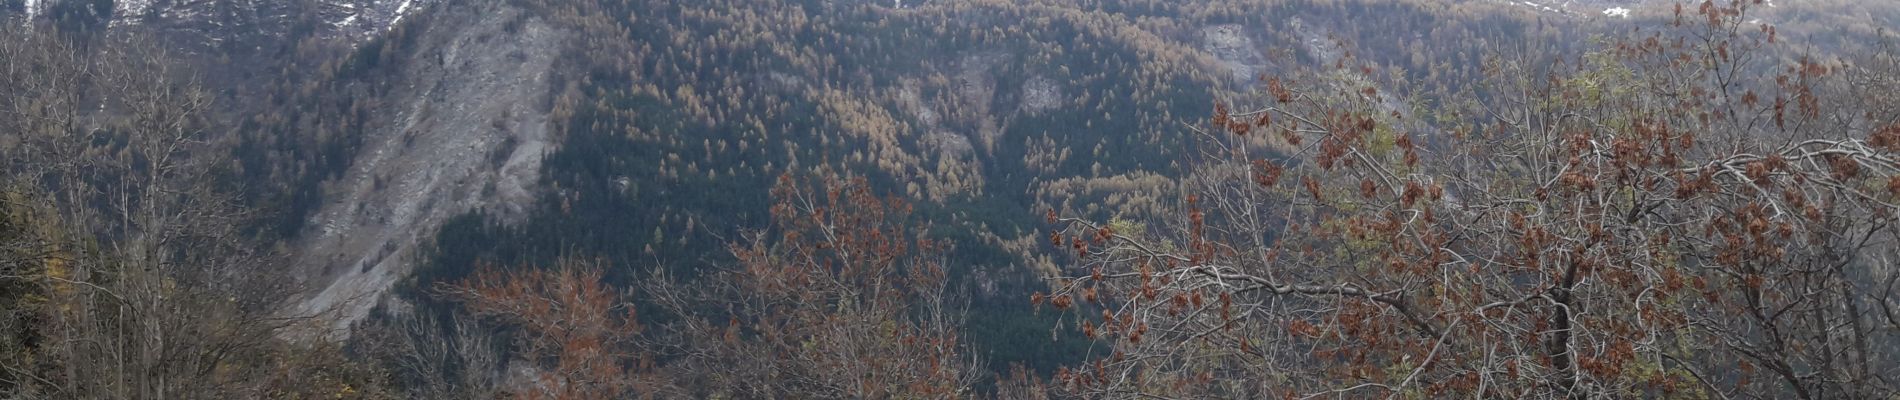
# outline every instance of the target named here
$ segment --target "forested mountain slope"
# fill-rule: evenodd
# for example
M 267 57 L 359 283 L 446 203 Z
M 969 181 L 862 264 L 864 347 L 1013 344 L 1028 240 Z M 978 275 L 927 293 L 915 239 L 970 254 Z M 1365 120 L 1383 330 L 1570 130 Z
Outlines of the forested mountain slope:
M 1634 116 L 1685 95 L 1704 73 L 1664 74 L 1699 65 L 1730 76 L 1806 76 L 1806 67 L 1870 72 L 1889 48 L 1900 7 L 1882 3 L 1823 0 L 1703 4 L 1662 1 L 1046 0 L 823 1 L 819 0 L 206 0 L 0 0 L 10 53 L 6 129 L 24 133 L 4 142 L 20 207 L 11 219 L 97 235 L 39 233 L 52 248 L 97 247 L 100 269 L 133 253 L 196 254 L 119 212 L 170 203 L 107 198 L 177 184 L 219 196 L 214 208 L 183 198 L 178 209 L 218 213 L 218 244 L 252 248 L 269 283 L 205 291 L 206 299 L 262 289 L 276 293 L 269 304 L 231 305 L 234 315 L 296 322 L 237 330 L 306 346 L 347 345 L 361 366 L 335 360 L 340 376 L 383 367 L 410 396 L 476 397 L 560 380 L 535 374 L 580 373 L 543 362 L 586 352 L 547 341 L 609 341 L 640 356 L 603 362 L 636 379 L 574 393 L 770 396 L 792 393 L 873 396 L 894 392 L 830 381 L 742 388 L 702 363 L 742 360 L 747 352 L 794 353 L 818 362 L 869 348 L 926 359 L 941 375 L 893 373 L 920 366 L 896 363 L 862 371 L 868 381 L 917 383 L 919 393 L 1003 393 L 1088 361 L 1187 377 L 1190 363 L 1158 368 L 1120 359 L 1145 347 L 1117 345 L 1101 318 L 1123 318 L 1121 340 L 1135 327 L 1130 306 L 1105 300 L 1055 313 L 1024 301 L 1153 291 L 1151 285 L 1078 284 L 1078 267 L 1123 268 L 1121 277 L 1145 275 L 1150 261 L 1199 251 L 1202 199 L 1245 195 L 1264 208 L 1215 218 L 1223 241 L 1277 241 L 1299 216 L 1324 221 L 1305 232 L 1366 231 L 1367 208 L 1291 200 L 1220 185 L 1227 179 L 1277 169 L 1326 168 L 1344 151 L 1433 162 L 1478 157 L 1471 132 L 1528 132 L 1617 106 Z M 639 337 L 522 329 L 545 318 L 505 306 L 539 289 L 628 299 L 625 305 L 578 304 L 578 313 L 657 309 L 588 329 L 643 330 Z M 171 128 L 181 146 L 147 151 L 189 159 L 192 173 L 121 182 L 107 179 L 153 171 L 131 139 L 173 93 L 191 93 Z M 781 320 L 784 331 L 823 337 L 820 322 L 856 316 L 856 328 L 895 326 L 904 344 L 840 342 L 817 353 L 739 324 Z M 1709 60 L 1639 58 L 1729 35 L 1766 38 L 1750 51 L 1707 45 Z M 1323 177 L 1294 183 L 1313 196 L 1384 192 L 1367 177 Z M 1894 109 L 1866 94 L 1838 125 L 1862 130 Z M 800 249 L 854 247 L 898 268 L 813 272 L 863 260 Z M 778 279 L 840 287 L 805 294 L 759 279 L 769 265 L 788 268 Z M 1151 389 L 1158 381 L 1131 386 L 1081 384 L 1072 394 L 1114 397 Z M 1809 106 L 1797 97 L 1749 100 L 1747 114 Z M 65 288 L 41 278 L 32 297 L 5 298 L 25 311 Z M 1738 98 L 1793 84 L 1720 80 Z M 1288 129 L 1227 142 L 1234 125 L 1280 126 Z M 1347 255 L 1368 251 L 1363 239 L 1316 242 Z M 51 163 L 29 153 L 60 148 L 84 162 Z M 134 98 L 114 92 L 121 81 L 148 85 L 153 97 Z M 718 337 L 725 317 L 734 323 L 727 345 L 694 342 L 694 335 Z M 130 58 L 171 66 L 141 81 Z M 1535 91 L 1590 98 L 1584 103 L 1527 100 Z M 1643 126 L 1618 116 L 1592 121 L 1610 131 Z M 193 390 L 265 390 L 267 379 Z M 1848 74 L 1863 88 L 1881 87 L 1877 73 Z M 1445 173 L 1406 165 L 1387 178 Z M 1202 307 L 1201 291 L 1182 291 L 1174 302 Z M 1584 108 L 1550 122 L 1516 117 Z M 903 200 L 901 207 L 858 197 L 858 190 Z M 768 309 L 828 308 L 775 319 Z M 1286 386 L 1328 386 L 1281 373 Z M 1223 385 L 1210 396 L 1264 392 Z M 31 339 L 0 350 L 43 352 Z M 1334 131 L 1364 125 L 1364 134 L 1337 139 Z M 848 289 L 856 284 L 885 289 L 889 297 Z M 115 390 L 69 385 L 70 395 Z M 505 276 L 543 270 L 515 286 Z M 693 373 L 657 374 L 654 362 Z M 866 209 L 878 218 L 836 220 Z M 860 243 L 833 230 L 880 238 Z M 235 259 L 212 257 L 230 275 Z M 0 394 L 32 385 L 8 380 Z M 1453 187 L 1451 199 L 1481 197 Z M 1463 165 L 1525 176 L 1538 173 Z

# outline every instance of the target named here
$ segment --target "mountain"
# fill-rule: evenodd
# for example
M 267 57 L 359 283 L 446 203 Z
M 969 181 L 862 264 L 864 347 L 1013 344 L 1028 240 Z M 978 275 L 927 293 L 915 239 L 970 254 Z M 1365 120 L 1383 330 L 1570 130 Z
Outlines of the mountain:
M 434 282 L 453 281 L 478 264 L 547 264 L 562 256 L 604 256 L 626 272 L 659 266 L 688 271 L 722 263 L 722 241 L 764 224 L 765 189 L 778 174 L 825 166 L 871 177 L 877 187 L 912 198 L 959 244 L 956 269 L 984 308 L 1017 302 L 1052 266 L 1034 252 L 1033 216 L 1050 209 L 1141 219 L 1165 217 L 1185 146 L 1177 127 L 1203 119 L 1214 102 L 1242 101 L 1266 77 L 1331 65 L 1364 64 L 1360 80 L 1412 82 L 1407 86 L 1385 86 L 1391 111 L 1403 113 L 1478 80 L 1479 56 L 1495 46 L 1549 46 L 1541 52 L 1574 52 L 1590 37 L 1671 12 L 1667 2 L 1279 2 L 931 2 L 927 3 L 762 1 L 666 2 L 161 1 L 116 3 L 113 26 L 155 30 L 257 78 L 207 81 L 239 94 L 272 81 L 282 89 L 233 95 L 230 99 L 273 98 L 273 106 L 247 111 L 238 155 L 255 181 L 277 183 L 252 189 L 255 200 L 278 214 L 278 231 L 314 289 L 301 311 L 343 309 L 335 328 L 343 335 L 399 286 L 419 297 Z M 1763 18 L 1794 14 L 1771 4 Z M 1632 10 L 1608 17 L 1598 8 Z
M 1198 204 L 1188 195 L 1208 167 L 1207 123 L 1242 108 L 1285 103 L 1282 83 L 1358 94 L 1386 123 L 1365 139 L 1370 147 L 1442 146 L 1486 119 L 1450 111 L 1494 100 L 1499 65 L 1518 65 L 1524 77 L 1590 65 L 1619 51 L 1613 40 L 1660 34 L 1690 6 L 1663 0 L 1208 0 L 877 0 L 18 0 L 0 5 L 0 20 L 19 27 L 18 36 L 52 31 L 75 43 L 150 43 L 209 95 L 202 150 L 220 160 L 215 181 L 250 213 L 241 225 L 245 238 L 270 251 L 299 286 L 279 315 L 321 319 L 283 337 L 375 347 L 392 322 L 461 313 L 449 288 L 486 268 L 524 270 L 596 259 L 611 287 L 636 288 L 662 278 L 695 279 L 743 264 L 746 239 L 779 233 L 774 189 L 786 179 L 839 175 L 864 178 L 864 187 L 907 201 L 920 228 L 952 245 L 941 255 L 953 297 L 975 316 L 962 337 L 999 377 L 1018 362 L 1042 376 L 1089 356 L 1092 340 L 1069 330 L 1085 319 L 1024 308 L 1025 299 L 1051 290 L 1051 278 L 1077 268 L 1061 247 L 1051 252 L 1048 214 L 1141 229 L 1143 222 L 1179 220 Z M 1754 6 L 1738 30 L 1765 32 L 1809 47 L 1761 52 L 1766 70 L 1818 60 L 1853 64 L 1894 38 L 1884 27 L 1900 25 L 1900 5 L 1838 0 L 1774 0 Z M 1320 144 L 1260 135 L 1240 147 L 1265 159 L 1303 165 Z

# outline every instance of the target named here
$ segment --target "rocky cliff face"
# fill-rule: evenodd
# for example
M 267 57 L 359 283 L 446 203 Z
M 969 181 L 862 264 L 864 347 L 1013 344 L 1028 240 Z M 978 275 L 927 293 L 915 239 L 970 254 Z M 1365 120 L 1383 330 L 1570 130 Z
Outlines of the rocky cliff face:
M 383 102 L 389 107 L 371 123 L 359 154 L 346 176 L 329 184 L 324 203 L 294 245 L 295 258 L 313 286 L 322 289 L 302 304 L 304 313 L 338 311 L 337 333 L 345 333 L 349 324 L 362 318 L 407 271 L 416 246 L 451 216 L 481 208 L 501 216 L 518 215 L 533 199 L 541 161 L 549 146 L 547 103 L 550 72 L 565 35 L 540 19 L 498 2 L 483 5 L 443 5 L 420 33 L 420 48 L 394 82 L 404 82 Z

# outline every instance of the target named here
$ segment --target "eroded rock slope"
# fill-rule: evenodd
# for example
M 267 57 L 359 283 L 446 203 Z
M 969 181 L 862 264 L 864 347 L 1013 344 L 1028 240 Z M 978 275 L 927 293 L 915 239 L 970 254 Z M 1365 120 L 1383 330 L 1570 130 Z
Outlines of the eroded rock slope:
M 327 186 L 324 206 L 315 213 L 295 246 L 296 258 L 312 287 L 321 288 L 302 303 L 303 313 L 334 312 L 338 317 L 328 333 L 347 335 L 347 326 L 363 318 L 409 270 L 418 244 L 432 234 L 447 218 L 479 208 L 504 216 L 518 214 L 532 202 L 542 158 L 549 146 L 547 102 L 551 69 L 565 35 L 539 18 L 526 15 L 521 10 L 494 2 L 487 5 L 444 5 L 443 14 L 425 28 L 419 53 L 394 81 L 409 83 L 396 90 L 370 133 L 366 133 L 363 148 L 347 176 Z

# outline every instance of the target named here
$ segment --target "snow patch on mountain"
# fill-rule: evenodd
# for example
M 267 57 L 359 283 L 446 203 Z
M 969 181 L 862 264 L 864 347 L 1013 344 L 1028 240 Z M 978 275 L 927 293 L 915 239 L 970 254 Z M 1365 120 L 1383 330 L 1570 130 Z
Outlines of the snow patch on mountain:
M 1666 0 L 1484 0 L 1489 2 L 1527 10 L 1541 14 L 1560 16 L 1574 18 L 1590 18 L 1594 16 L 1627 19 L 1640 10 L 1646 8 L 1664 7 L 1672 3 Z
M 138 20 L 140 16 L 146 15 L 147 11 L 151 9 L 152 4 L 152 0 L 119 0 L 114 2 L 114 18 L 111 22 L 112 26 L 121 26 L 133 23 Z
M 395 27 L 411 14 L 434 2 L 433 0 L 330 0 L 323 18 L 334 26 L 343 34 L 361 39 L 375 36 Z
M 109 26 L 116 27 L 150 24 L 167 31 L 194 33 L 207 43 L 221 43 L 249 35 L 268 35 L 306 17 L 313 17 L 328 24 L 335 30 L 327 33 L 347 37 L 359 43 L 393 28 L 410 13 L 418 12 L 437 0 L 323 0 L 312 2 L 293 0 L 256 0 L 236 1 L 214 0 L 116 0 Z M 24 0 L 24 12 L 29 19 L 40 17 L 52 0 Z
M 394 13 L 394 16 L 389 24 L 390 26 L 394 26 L 395 24 L 400 23 L 401 19 L 406 16 L 412 3 L 412 0 L 402 0 Z
M 1518 2 L 1520 4 L 1534 8 L 1543 11 L 1555 13 L 1563 13 L 1563 11 L 1552 7 L 1535 2 L 1528 1 Z

